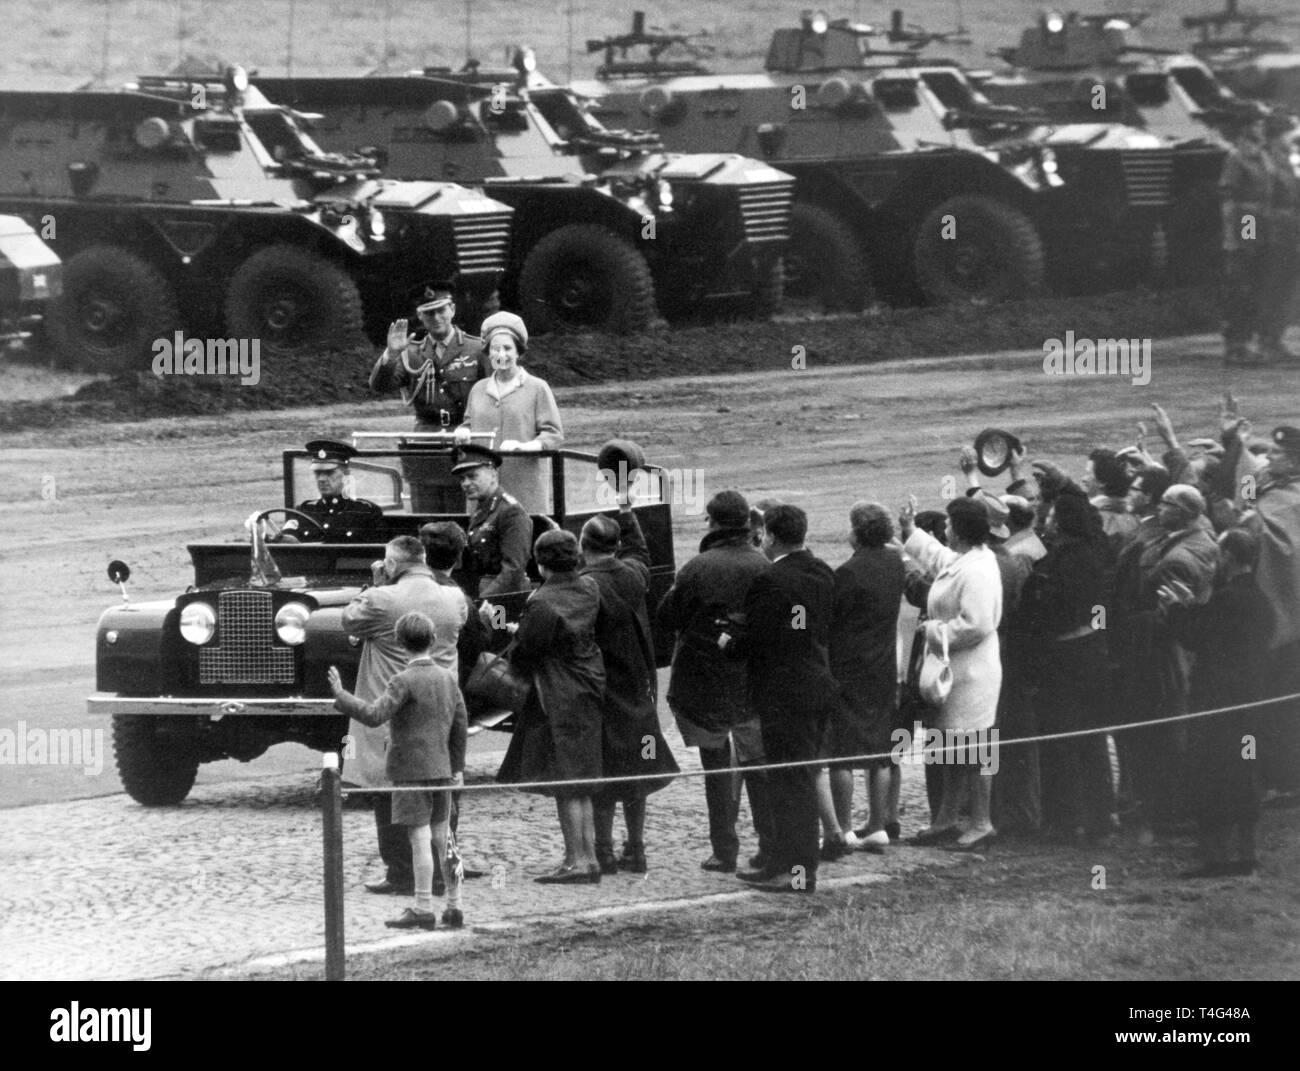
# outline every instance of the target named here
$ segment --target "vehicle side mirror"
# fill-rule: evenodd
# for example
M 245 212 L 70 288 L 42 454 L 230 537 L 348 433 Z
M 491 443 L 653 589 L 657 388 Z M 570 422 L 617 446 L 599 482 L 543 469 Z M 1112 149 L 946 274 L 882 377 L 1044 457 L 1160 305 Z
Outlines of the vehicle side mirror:
M 123 601 L 129 603 L 129 597 L 126 587 L 126 583 L 132 573 L 129 567 L 124 561 L 113 559 L 107 567 L 107 575 L 111 582 L 120 585 Z

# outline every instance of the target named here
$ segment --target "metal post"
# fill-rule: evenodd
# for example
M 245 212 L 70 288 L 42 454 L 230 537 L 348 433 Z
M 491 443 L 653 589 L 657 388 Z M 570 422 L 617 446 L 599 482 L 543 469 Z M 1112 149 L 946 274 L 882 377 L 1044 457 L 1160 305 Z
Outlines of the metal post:
M 322 764 L 321 794 L 324 872 L 324 894 L 326 933 L 326 980 L 344 980 L 345 972 L 343 899 L 342 818 L 341 778 L 338 753 L 330 752 L 323 755 Z

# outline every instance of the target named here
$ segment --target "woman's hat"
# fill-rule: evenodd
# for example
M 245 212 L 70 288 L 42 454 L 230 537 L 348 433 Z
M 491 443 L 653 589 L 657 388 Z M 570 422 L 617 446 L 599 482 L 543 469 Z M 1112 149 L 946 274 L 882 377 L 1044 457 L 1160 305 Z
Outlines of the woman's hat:
M 528 343 L 528 330 L 522 318 L 510 312 L 501 311 L 491 315 L 484 320 L 481 329 L 481 337 L 485 346 L 489 344 L 492 334 L 501 331 L 508 331 L 514 338 L 518 349 L 521 354 L 525 351 Z

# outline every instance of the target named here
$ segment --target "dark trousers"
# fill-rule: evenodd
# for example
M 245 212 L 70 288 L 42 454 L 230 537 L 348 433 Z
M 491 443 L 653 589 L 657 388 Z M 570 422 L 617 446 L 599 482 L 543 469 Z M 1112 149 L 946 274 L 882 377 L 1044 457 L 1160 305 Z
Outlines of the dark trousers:
M 1039 830 L 1042 820 L 1039 746 L 1035 744 L 1018 744 L 1004 748 L 999 747 L 999 769 L 992 786 L 992 821 L 998 832 L 1017 833 L 1033 833 Z M 1022 670 L 1009 661 L 1004 647 L 1003 669 L 1004 673 L 996 724 L 1000 744 L 1037 735 L 1038 730 L 1034 707 L 1034 697 Z
M 1244 248 L 1227 254 L 1224 272 L 1224 340 L 1228 345 L 1249 344 L 1256 334 L 1262 334 L 1265 314 L 1264 300 L 1269 283 L 1267 278 L 1271 270 L 1268 248 L 1255 241 L 1243 242 Z
M 816 766 L 808 766 L 789 769 L 769 770 L 767 774 L 772 820 L 772 849 L 768 857 L 768 868 L 787 875 L 799 867 L 804 878 L 810 885 L 815 879 L 818 864 L 820 820 L 818 807 Z M 764 750 L 768 763 L 778 763 L 813 760 L 818 758 L 827 718 L 825 711 L 810 716 L 805 710 L 792 715 L 782 711 L 774 716 L 765 712 L 760 714 Z
M 397 885 L 411 885 L 414 880 L 412 856 L 407 827 L 392 823 L 392 795 L 387 793 L 374 795 L 374 812 L 378 847 L 388 881 Z M 454 834 L 458 824 L 458 793 L 452 793 L 449 823 L 450 829 Z M 435 848 L 434 853 L 435 873 L 441 873 L 441 861 Z
M 1300 701 L 1289 701 L 1259 708 L 1255 722 L 1258 727 L 1258 751 L 1261 777 L 1264 787 L 1282 792 L 1292 792 L 1300 789 Z M 1277 648 L 1269 653 L 1266 663 L 1265 696 L 1289 695 L 1300 692 L 1300 641 Z
M 714 856 L 723 862 L 734 863 L 739 855 L 739 841 L 735 830 L 739 798 L 735 777 L 743 777 L 761 853 L 768 854 L 771 846 L 771 808 L 769 800 L 768 774 L 761 772 L 747 772 L 743 763 L 732 776 L 716 775 L 705 777 L 705 790 L 710 832 L 710 842 Z M 725 744 L 716 748 L 700 748 L 701 765 L 706 770 L 724 770 L 733 769 L 731 747 Z
M 1083 827 L 1090 835 L 1108 832 L 1114 802 L 1108 750 L 1104 734 L 1042 743 L 1040 747 L 1042 823 L 1066 834 Z M 1043 641 L 1036 666 L 1040 683 L 1036 701 L 1038 731 L 1047 734 L 1085 730 L 1104 724 L 1110 670 L 1105 635 L 1099 631 L 1081 638 L 1063 641 Z

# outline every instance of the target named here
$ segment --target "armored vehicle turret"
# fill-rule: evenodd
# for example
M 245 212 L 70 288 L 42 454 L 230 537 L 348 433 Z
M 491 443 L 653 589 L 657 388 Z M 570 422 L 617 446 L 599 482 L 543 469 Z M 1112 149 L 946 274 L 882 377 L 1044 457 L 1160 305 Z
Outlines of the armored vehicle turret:
M 779 304 L 794 180 L 766 163 L 734 153 L 685 154 L 665 152 L 657 135 L 608 129 L 589 115 L 576 95 L 534 73 L 527 53 L 519 52 L 517 69 L 452 71 L 436 68 L 399 77 L 256 79 L 263 92 L 286 105 L 324 114 L 313 130 L 325 147 L 340 151 L 366 146 L 380 156 L 390 174 L 406 179 L 448 179 L 481 185 L 488 195 L 516 209 L 502 298 L 538 328 L 634 331 L 648 326 L 661 312 L 672 317 L 724 299 L 766 316 Z
M 454 279 L 469 305 L 488 303 L 506 261 L 511 208 L 451 182 L 404 183 L 382 180 L 374 158 L 323 151 L 292 111 L 269 104 L 236 67 L 219 83 L 158 79 L 118 91 L 0 92 L 0 209 L 42 227 L 65 262 L 64 293 L 52 313 L 52 334 L 71 362 L 99 369 L 147 368 L 156 343 L 179 332 L 202 336 L 225 335 L 257 344 L 263 357 L 360 342 L 364 330 L 379 338 L 390 320 L 405 311 L 407 293 L 428 279 Z
M 1182 167 L 1176 147 L 1144 131 L 1096 124 L 1054 125 L 1043 114 L 993 103 L 954 63 L 919 61 L 914 49 L 936 36 L 894 25 L 888 30 L 810 17 L 796 30 L 777 31 L 763 73 L 621 78 L 575 84 L 578 92 L 594 97 L 596 117 L 616 125 L 648 124 L 672 150 L 750 152 L 797 177 L 787 288 L 817 295 L 828 304 L 857 309 L 871 299 L 873 283 L 894 300 L 985 302 L 1032 295 L 1046 285 L 1061 290 L 1128 285 L 1158 268 Z M 901 48 L 877 48 L 875 39 L 892 34 Z
M 1183 26 L 1197 31 L 1199 40 L 1191 46 L 1192 53 L 1210 67 L 1221 81 L 1241 96 L 1281 105 L 1296 113 L 1300 113 L 1300 51 L 1293 40 L 1272 34 L 1274 27 L 1297 24 L 1294 14 L 1288 20 L 1280 15 L 1240 10 L 1236 0 L 1225 0 L 1223 9 L 1184 17 Z

